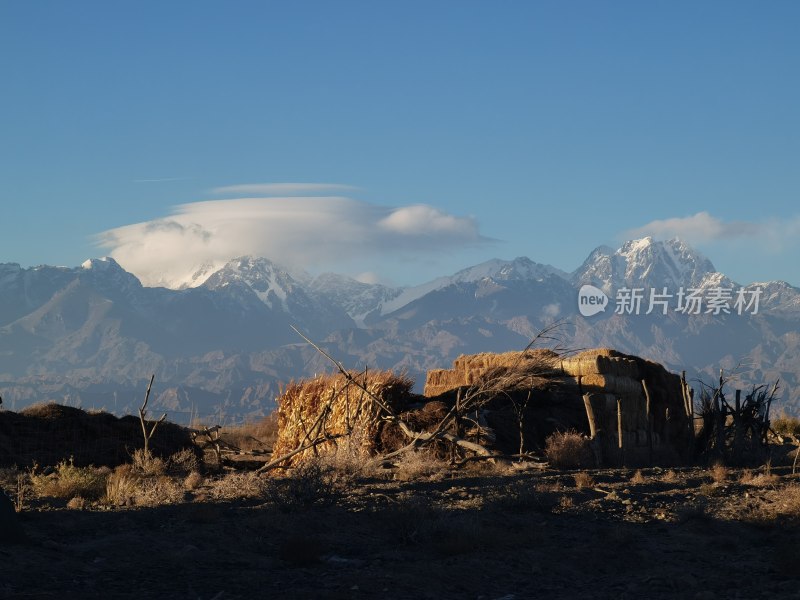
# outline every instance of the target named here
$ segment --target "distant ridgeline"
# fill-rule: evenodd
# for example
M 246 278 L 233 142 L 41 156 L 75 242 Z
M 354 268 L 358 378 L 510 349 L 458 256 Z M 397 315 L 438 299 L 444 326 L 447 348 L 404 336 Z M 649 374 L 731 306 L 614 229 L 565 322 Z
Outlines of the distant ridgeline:
M 187 423 L 195 417 L 228 423 L 267 414 L 275 408 L 275 399 L 290 380 L 330 371 L 330 364 L 291 330 L 296 327 L 349 367 L 406 371 L 417 383 L 419 393 L 428 371 L 448 367 L 459 355 L 523 349 L 538 331 L 559 321 L 557 346 L 571 349 L 609 347 L 660 362 L 673 371 L 686 371 L 690 383 L 715 381 L 721 368 L 735 376 L 738 389 L 781 379 L 781 389 L 775 410 L 800 413 L 800 290 L 782 282 L 740 285 L 715 270 L 712 263 L 679 240 L 661 242 L 646 238 L 625 243 L 619 250 L 600 246 L 571 274 L 527 259 L 493 260 L 415 287 L 397 288 L 359 282 L 337 274 L 314 276 L 285 269 L 264 258 L 241 257 L 179 289 L 145 287 L 112 259 L 93 259 L 76 268 L 42 266 L 25 270 L 16 264 L 0 264 L 0 392 L 6 409 L 18 410 L 34 403 L 49 401 L 121 414 L 135 412 L 151 374 L 156 373 L 152 410 L 167 411 L 173 421 Z M 594 305 L 580 308 L 579 291 L 591 285 Z

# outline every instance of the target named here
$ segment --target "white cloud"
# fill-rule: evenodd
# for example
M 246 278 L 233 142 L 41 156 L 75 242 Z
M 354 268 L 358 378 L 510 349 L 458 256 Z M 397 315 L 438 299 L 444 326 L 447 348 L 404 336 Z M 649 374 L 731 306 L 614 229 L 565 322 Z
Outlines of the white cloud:
M 724 239 L 731 240 L 744 237 L 756 236 L 764 232 L 764 224 L 740 221 L 725 222 L 705 211 L 686 217 L 678 217 L 652 221 L 644 226 L 626 231 L 623 235 L 625 239 L 631 239 L 652 236 L 660 239 L 679 238 L 687 243 L 694 244 Z
M 301 196 L 296 197 L 244 198 L 207 201 L 180 205 L 171 216 L 108 230 L 97 236 L 97 244 L 103 248 L 125 268 L 138 276 L 144 284 L 174 287 L 187 284 L 199 269 L 220 266 L 232 258 L 244 255 L 262 256 L 291 267 L 308 269 L 334 268 L 344 262 L 364 258 L 400 261 L 440 255 L 442 251 L 458 249 L 492 241 L 480 235 L 475 219 L 450 215 L 430 206 L 385 207 L 342 196 Z
M 328 193 L 343 193 L 356 190 L 353 186 L 338 184 L 314 183 L 258 183 L 254 184 L 245 184 L 217 187 L 211 190 L 212 194 L 227 195 L 268 196 L 318 195 Z
M 426 205 L 413 205 L 396 209 L 391 214 L 380 221 L 378 225 L 388 232 L 417 236 L 431 235 L 452 236 L 463 236 L 468 239 L 477 235 L 477 225 L 472 218 L 457 217 L 444 213 L 433 207 Z

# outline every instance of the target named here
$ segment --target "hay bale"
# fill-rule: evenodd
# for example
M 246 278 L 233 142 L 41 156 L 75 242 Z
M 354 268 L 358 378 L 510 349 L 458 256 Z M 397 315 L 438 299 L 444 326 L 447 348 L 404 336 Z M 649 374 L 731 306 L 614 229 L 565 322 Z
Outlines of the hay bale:
M 560 367 L 564 374 L 572 376 L 595 375 L 611 375 L 619 377 L 625 377 L 638 380 L 641 376 L 637 362 L 633 359 L 625 357 L 609 356 L 603 354 L 589 355 L 582 353 L 582 355 L 565 359 L 560 362 Z
M 343 436 L 350 434 L 351 440 L 359 444 L 359 450 L 366 454 L 374 454 L 378 444 L 381 410 L 363 390 L 349 383 L 341 373 L 297 382 L 292 382 L 278 399 L 278 435 L 273 450 L 273 457 L 282 456 L 323 435 L 333 438 L 297 454 L 285 463 L 290 466 L 300 465 L 312 458 L 334 452 Z M 404 375 L 397 375 L 388 371 L 374 371 L 366 374 L 354 372 L 349 374 L 383 403 L 399 414 L 408 404 L 413 381 Z
M 455 359 L 451 370 L 436 369 L 428 373 L 423 394 L 428 397 L 434 397 L 460 387 L 490 385 L 502 379 L 513 389 L 519 386 L 510 382 L 515 378 L 521 381 L 524 376 L 561 375 L 557 354 L 549 349 L 530 349 L 526 351 L 513 351 L 499 354 L 485 353 L 470 355 L 462 355 Z
M 470 384 L 467 379 L 466 372 L 451 370 L 438 369 L 430 371 L 428 373 L 423 394 L 428 397 L 436 396 L 453 389 Z
M 602 391 L 613 394 L 623 396 L 632 396 L 638 398 L 643 397 L 643 389 L 640 381 L 624 377 L 612 375 L 589 374 L 573 378 L 580 387 L 587 391 Z
M 525 438 L 540 440 L 543 432 L 573 428 L 581 432 L 587 426 L 582 394 L 590 393 L 599 428 L 608 433 L 609 450 L 617 447 L 617 399 L 622 400 L 622 435 L 629 446 L 645 443 L 642 433 L 648 428 L 645 397 L 641 381 L 646 380 L 650 394 L 653 423 L 653 439 L 661 440 L 665 447 L 686 448 L 686 440 L 680 438 L 689 431 L 684 409 L 680 378 L 657 363 L 608 348 L 596 348 L 565 358 L 546 350 L 496 354 L 486 353 L 460 356 L 453 362 L 453 369 L 433 371 L 426 380 L 425 395 L 453 403 L 458 388 L 470 393 L 480 392 L 486 399 L 482 406 L 491 413 L 487 418 L 497 437 L 496 448 L 506 451 L 513 451 L 519 432 L 513 428 L 514 416 L 510 406 L 512 396 L 519 402 L 527 402 L 531 391 L 525 423 L 532 428 Z

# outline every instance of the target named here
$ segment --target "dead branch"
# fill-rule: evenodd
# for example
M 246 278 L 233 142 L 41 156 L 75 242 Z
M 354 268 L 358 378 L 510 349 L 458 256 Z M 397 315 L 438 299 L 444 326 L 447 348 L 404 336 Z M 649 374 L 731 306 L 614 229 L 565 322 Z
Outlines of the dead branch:
M 340 433 L 326 436 L 300 446 L 292 451 L 272 460 L 255 471 L 257 473 L 262 473 L 275 467 L 288 460 L 298 454 L 327 441 L 331 441 L 349 435 L 348 433 Z
M 154 382 L 155 375 L 153 374 L 149 382 L 146 392 L 143 404 L 139 409 L 139 415 L 144 441 L 144 452 L 146 456 L 150 456 L 149 445 L 150 439 L 152 438 L 159 424 L 163 422 L 166 418 L 167 414 L 165 413 L 156 421 L 152 423 L 152 427 L 148 431 L 148 427 L 146 421 L 147 406 L 149 399 L 153 382 Z

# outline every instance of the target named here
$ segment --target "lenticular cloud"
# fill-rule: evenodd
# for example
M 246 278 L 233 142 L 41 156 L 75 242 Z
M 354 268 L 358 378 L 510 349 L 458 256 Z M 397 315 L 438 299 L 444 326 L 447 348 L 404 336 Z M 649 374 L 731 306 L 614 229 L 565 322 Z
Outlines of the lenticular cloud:
M 97 243 L 124 267 L 138 276 L 145 285 L 177 288 L 200 284 L 206 275 L 232 258 L 244 255 L 262 256 L 293 268 L 329 268 L 356 257 L 382 255 L 396 258 L 468 246 L 490 241 L 479 234 L 477 223 L 472 218 L 454 216 L 427 205 L 385 207 L 342 196 L 288 196 L 284 197 L 246 198 L 205 201 L 181 205 L 170 216 L 108 230 L 97 236 Z

